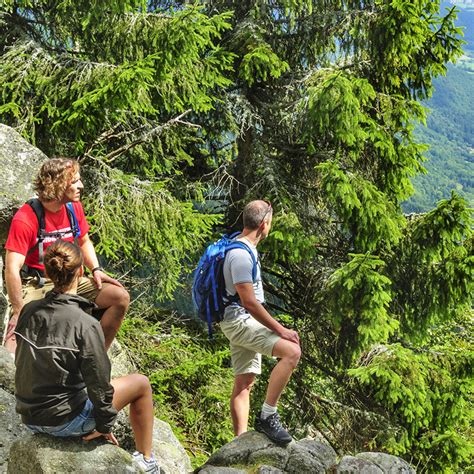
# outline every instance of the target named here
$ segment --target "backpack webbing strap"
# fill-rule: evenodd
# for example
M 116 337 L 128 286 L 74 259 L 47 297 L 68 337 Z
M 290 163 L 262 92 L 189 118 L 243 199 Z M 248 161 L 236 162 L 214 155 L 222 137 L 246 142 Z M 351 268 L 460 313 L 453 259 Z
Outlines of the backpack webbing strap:
M 245 243 L 241 241 L 235 241 L 226 248 L 226 254 L 231 250 L 236 249 L 240 249 L 247 250 L 252 260 L 252 280 L 255 284 L 257 273 L 257 266 L 258 264 L 254 254 L 250 247 Z M 235 295 L 228 295 L 226 290 L 225 295 L 226 302 L 224 302 L 225 306 L 228 306 L 233 303 L 240 303 L 240 298 L 237 292 Z
M 45 217 L 44 207 L 38 198 L 33 198 L 27 201 L 27 203 L 32 209 L 37 219 L 38 223 L 37 241 L 35 245 L 28 250 L 27 255 L 28 255 L 38 248 L 38 263 L 43 265 L 44 261 L 44 239 L 48 236 L 53 236 L 59 238 L 62 236 L 58 233 L 50 233 L 46 232 Z M 77 244 L 77 240 L 81 233 L 77 218 L 76 217 L 72 203 L 68 202 L 65 206 L 70 226 L 74 239 L 74 243 Z M 45 280 L 44 276 L 40 270 L 32 269 L 28 269 L 31 271 L 38 277 L 38 285 L 40 288 L 44 286 Z

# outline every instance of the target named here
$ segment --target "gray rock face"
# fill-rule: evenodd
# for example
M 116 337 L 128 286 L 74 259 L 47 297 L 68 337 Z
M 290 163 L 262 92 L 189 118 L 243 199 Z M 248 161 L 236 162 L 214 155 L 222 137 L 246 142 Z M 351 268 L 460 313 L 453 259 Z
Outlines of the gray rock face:
M 291 456 L 293 458 L 298 457 L 299 454 L 306 454 L 320 463 L 324 469 L 329 469 L 336 464 L 337 459 L 337 455 L 334 449 L 329 444 L 313 439 L 304 439 L 294 444 L 291 448 L 292 453 Z
M 368 452 L 364 452 L 356 455 L 356 458 L 365 460 L 369 461 L 373 464 L 380 468 L 385 474 L 414 474 L 415 470 L 407 462 L 402 459 L 395 456 L 384 453 Z
M 0 388 L 2 388 L 10 394 L 14 394 L 14 389 L 15 379 L 14 381 L 15 373 L 15 368 L 14 361 L 9 352 L 2 346 L 0 346 Z
M 400 458 L 382 453 L 361 453 L 356 456 L 344 456 L 339 462 L 335 451 L 322 437 L 311 438 L 295 441 L 284 447 L 279 446 L 270 441 L 266 436 L 256 432 L 247 432 L 221 448 L 211 456 L 206 464 L 196 472 L 207 474 L 222 473 L 233 473 L 286 474 L 349 473 L 380 474 L 397 474 L 404 473 L 411 474 L 415 472 L 411 466 Z
M 111 379 L 120 377 L 137 372 L 136 368 L 127 356 L 127 352 L 125 351 L 117 340 L 114 340 L 108 352 L 108 355 L 111 361 Z
M 199 474 L 247 474 L 247 471 L 242 469 L 227 467 L 205 466 L 199 472 Z
M 272 442 L 263 434 L 252 431 L 242 435 L 226 445 L 212 455 L 200 472 L 213 472 L 208 470 L 210 466 L 222 466 L 238 468 L 245 466 L 250 467 L 247 472 L 278 473 L 292 473 L 296 474 L 307 473 L 323 473 L 336 464 L 336 453 L 329 445 L 318 440 L 309 439 L 293 442 L 284 447 L 279 446 Z
M 208 461 L 207 464 L 215 466 L 229 466 L 241 464 L 246 464 L 250 455 L 260 451 L 277 446 L 264 435 L 253 431 L 243 434 L 229 443 L 225 445 L 211 456 Z
M 284 471 L 281 470 L 272 466 L 271 466 L 264 465 L 260 466 L 257 472 L 257 474 L 284 474 Z
M 132 457 L 129 453 L 108 443 L 91 441 L 87 442 L 75 439 L 60 439 L 45 435 L 34 434 L 24 437 L 13 444 L 10 450 L 8 469 L 8 474 L 28 473 L 32 474 L 75 473 L 88 474 L 97 472 L 114 474 L 119 473 L 136 473 L 142 471 L 133 464 Z
M 0 181 L 0 242 L 5 240 L 9 221 L 17 208 L 34 194 L 32 186 L 32 179 L 36 174 L 43 161 L 47 159 L 47 156 L 20 136 L 14 129 L 3 124 L 0 124 L 0 167 L 2 174 Z
M 159 461 L 163 474 L 185 474 L 192 471 L 191 463 L 189 457 L 184 449 L 175 436 L 169 424 L 161 420 L 155 418 L 154 422 L 153 437 L 153 450 L 156 457 Z
M 16 440 L 20 439 L 28 433 L 28 431 L 26 427 L 20 423 L 19 415 L 16 413 L 15 408 L 16 401 L 14 396 L 2 389 L 0 389 L 0 473 L 7 473 L 7 464 L 9 452 L 12 445 Z
M 357 458 L 352 456 L 344 456 L 335 470 L 335 474 L 355 474 L 359 473 L 370 474 L 383 474 L 382 470 L 374 464 L 368 461 L 361 458 Z

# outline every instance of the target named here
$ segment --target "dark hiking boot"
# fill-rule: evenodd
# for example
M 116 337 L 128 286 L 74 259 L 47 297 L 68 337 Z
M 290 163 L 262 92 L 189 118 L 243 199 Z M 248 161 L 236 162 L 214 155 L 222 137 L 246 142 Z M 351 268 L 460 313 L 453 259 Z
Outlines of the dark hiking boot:
M 274 413 L 265 419 L 262 419 L 260 415 L 257 415 L 255 419 L 255 430 L 262 433 L 266 435 L 269 439 L 278 444 L 285 445 L 292 441 L 292 437 L 283 427 L 280 420 L 278 413 Z

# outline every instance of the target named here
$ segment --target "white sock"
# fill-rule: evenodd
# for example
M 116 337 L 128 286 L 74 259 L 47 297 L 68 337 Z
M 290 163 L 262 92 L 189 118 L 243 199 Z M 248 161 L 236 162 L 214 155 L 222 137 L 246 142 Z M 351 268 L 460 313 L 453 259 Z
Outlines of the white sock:
M 268 418 L 271 415 L 277 412 L 277 408 L 276 406 L 272 406 L 264 402 L 262 406 L 261 414 L 261 418 L 264 419 Z

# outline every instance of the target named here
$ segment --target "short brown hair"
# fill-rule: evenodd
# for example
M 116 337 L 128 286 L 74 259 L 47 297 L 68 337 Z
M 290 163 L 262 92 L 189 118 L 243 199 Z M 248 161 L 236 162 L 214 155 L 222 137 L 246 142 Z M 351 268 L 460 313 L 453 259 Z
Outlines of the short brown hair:
M 79 269 L 83 264 L 83 257 L 80 248 L 76 245 L 70 242 L 62 240 L 57 240 L 47 248 L 44 259 L 45 270 L 47 275 L 52 281 L 56 290 L 63 292 L 70 288 L 76 277 Z
M 265 201 L 261 200 L 255 200 L 248 203 L 245 207 L 243 211 L 243 221 L 244 227 L 248 229 L 253 230 L 257 229 L 262 223 L 266 217 L 272 215 L 272 209 L 271 204 Z
M 76 173 L 79 172 L 79 163 L 74 159 L 58 157 L 60 158 L 51 158 L 43 163 L 33 184 L 34 189 L 40 199 L 44 201 L 62 200 L 66 190 Z

